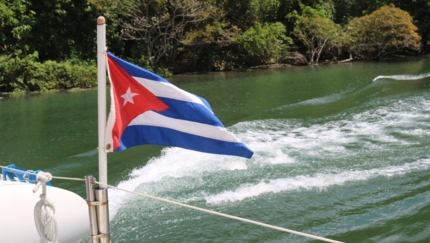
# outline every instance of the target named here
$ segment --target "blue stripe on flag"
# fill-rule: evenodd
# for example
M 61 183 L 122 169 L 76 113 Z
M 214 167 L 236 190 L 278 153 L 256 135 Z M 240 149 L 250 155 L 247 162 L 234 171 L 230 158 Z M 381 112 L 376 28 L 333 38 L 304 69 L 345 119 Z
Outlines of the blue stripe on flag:
M 252 158 L 253 152 L 246 147 L 243 143 L 237 143 L 221 141 L 189 134 L 166 128 L 150 126 L 128 126 L 124 132 L 121 139 L 121 147 L 115 151 L 120 151 L 136 145 L 137 144 L 153 144 L 165 146 L 175 146 L 198 151 L 210 153 L 239 156 L 248 158 Z
M 185 120 L 197 122 L 215 126 L 224 127 L 222 123 L 218 118 L 208 111 L 208 109 L 200 104 L 195 103 L 191 102 L 185 102 L 167 98 L 157 97 L 169 106 L 170 108 L 164 111 L 158 113 L 168 117 Z

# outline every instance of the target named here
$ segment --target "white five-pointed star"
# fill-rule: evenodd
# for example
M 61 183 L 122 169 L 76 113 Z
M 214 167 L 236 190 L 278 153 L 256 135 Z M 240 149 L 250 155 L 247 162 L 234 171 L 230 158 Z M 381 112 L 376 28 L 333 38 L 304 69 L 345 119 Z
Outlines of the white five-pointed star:
M 124 100 L 123 106 L 124 106 L 129 102 L 133 104 L 134 104 L 133 97 L 139 94 L 135 93 L 132 93 L 130 87 L 129 87 L 126 92 L 125 94 L 121 95 L 121 96 Z

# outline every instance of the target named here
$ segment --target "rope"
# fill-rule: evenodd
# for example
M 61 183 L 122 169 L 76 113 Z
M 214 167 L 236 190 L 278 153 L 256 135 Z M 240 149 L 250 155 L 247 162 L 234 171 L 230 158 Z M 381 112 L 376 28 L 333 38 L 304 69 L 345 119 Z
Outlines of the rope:
M 52 179 L 52 174 L 44 172 L 39 172 L 37 175 L 37 183 L 32 192 L 36 192 L 42 185 L 42 193 L 40 196 L 40 201 L 36 203 L 34 210 L 34 218 L 37 230 L 40 237 L 40 243 L 58 243 L 58 231 L 57 222 L 55 218 L 55 207 L 53 202 L 46 197 L 46 183 Z
M 66 177 L 52 176 L 53 179 L 68 180 L 78 181 L 82 181 L 85 182 L 85 179 L 81 178 L 76 178 Z
M 343 242 L 330 239 L 305 233 L 284 228 L 267 224 L 260 222 L 234 216 L 198 207 L 161 198 L 142 193 L 128 190 L 116 187 L 102 183 L 96 181 L 97 184 L 102 185 L 107 187 L 142 196 L 167 203 L 176 205 L 211 214 L 244 222 L 252 224 L 285 232 L 306 237 L 326 242 L 335 243 L 343 243 Z

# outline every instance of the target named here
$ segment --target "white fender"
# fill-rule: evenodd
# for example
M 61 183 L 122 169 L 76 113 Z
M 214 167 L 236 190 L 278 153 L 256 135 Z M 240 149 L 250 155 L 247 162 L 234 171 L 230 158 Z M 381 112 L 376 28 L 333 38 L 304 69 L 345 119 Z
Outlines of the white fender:
M 40 242 L 40 238 L 35 225 L 34 216 L 34 208 L 36 204 L 40 199 L 41 189 L 33 194 L 34 184 L 0 180 L 0 242 L 15 243 L 29 243 Z M 59 243 L 74 243 L 80 239 L 88 238 L 90 234 L 89 218 L 88 207 L 86 201 L 78 195 L 72 192 L 59 188 L 51 186 L 47 186 L 46 196 L 55 204 L 55 217 L 57 222 Z

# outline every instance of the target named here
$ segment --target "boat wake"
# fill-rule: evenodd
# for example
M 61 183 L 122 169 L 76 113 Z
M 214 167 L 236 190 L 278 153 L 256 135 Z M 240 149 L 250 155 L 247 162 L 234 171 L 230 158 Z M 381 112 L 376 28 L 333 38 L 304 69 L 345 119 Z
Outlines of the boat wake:
M 377 76 L 374 80 L 373 78 L 373 82 L 380 79 L 384 79 L 401 80 L 417 80 L 424 79 L 430 77 L 430 73 L 425 73 L 425 74 L 407 75 L 395 75 L 381 76 Z
M 348 185 L 355 182 L 402 175 L 430 169 L 430 162 L 424 144 L 429 135 L 428 126 L 430 119 L 429 96 L 417 96 L 399 100 L 395 97 L 374 99 L 349 112 L 332 115 L 328 122 L 320 119 L 268 119 L 242 122 L 228 128 L 256 153 L 250 161 L 238 157 L 213 155 L 176 148 L 164 148 L 161 156 L 151 159 L 145 166 L 133 170 L 128 179 L 119 183 L 118 187 L 147 193 L 188 203 L 198 201 L 214 205 L 226 202 L 235 202 L 271 193 L 275 194 L 290 191 L 324 190 L 329 187 L 339 185 Z M 112 191 L 110 195 L 111 209 L 110 215 L 114 216 L 123 206 L 132 205 L 136 202 L 131 196 L 119 191 Z
M 278 193 L 286 191 L 313 190 L 321 190 L 327 187 L 337 185 L 341 185 L 347 182 L 352 182 L 369 180 L 373 178 L 384 176 L 386 177 L 399 176 L 415 171 L 426 170 L 430 168 L 430 159 L 424 159 L 419 161 L 398 166 L 390 166 L 383 168 L 377 168 L 359 171 L 343 171 L 339 173 L 318 173 L 314 176 L 306 175 L 302 175 L 290 178 L 270 179 L 272 180 L 264 179 L 256 184 L 246 184 L 241 186 L 235 190 L 229 190 L 213 195 L 209 195 L 205 197 L 206 203 L 215 204 L 226 202 L 230 202 L 241 201 L 247 198 L 256 197 L 266 193 Z

